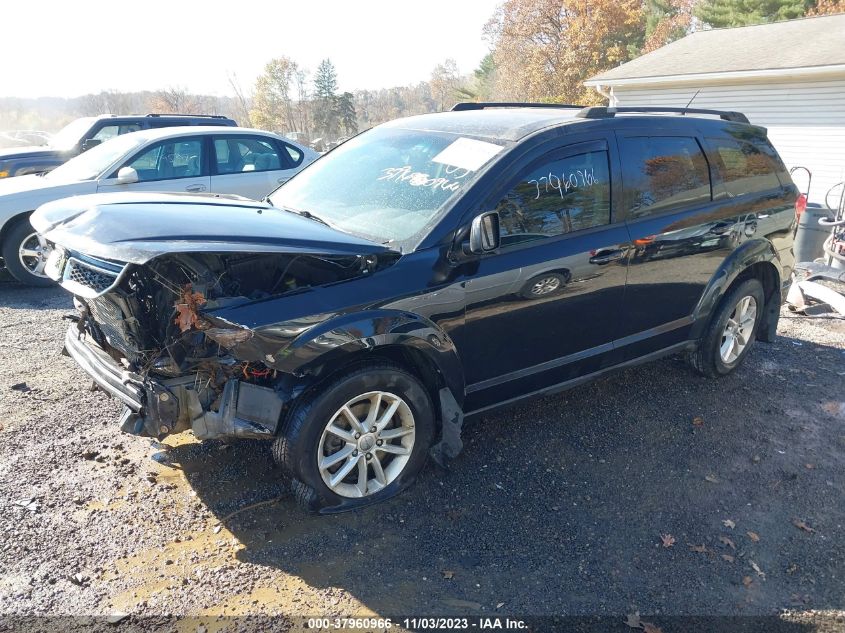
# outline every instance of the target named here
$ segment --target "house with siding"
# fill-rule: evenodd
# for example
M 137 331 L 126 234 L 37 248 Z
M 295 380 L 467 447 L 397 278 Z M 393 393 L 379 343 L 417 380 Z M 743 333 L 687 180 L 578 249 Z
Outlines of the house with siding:
M 647 106 L 684 107 L 692 100 L 692 107 L 740 111 L 747 115 L 751 122 L 767 128 L 770 138 L 789 167 L 804 166 L 812 171 L 810 202 L 822 203 L 827 191 L 845 179 L 845 13 L 752 26 L 698 31 L 645 55 L 591 78 L 585 83 L 607 98 L 610 106 Z M 806 174 L 796 172 L 794 179 L 799 188 L 806 189 Z

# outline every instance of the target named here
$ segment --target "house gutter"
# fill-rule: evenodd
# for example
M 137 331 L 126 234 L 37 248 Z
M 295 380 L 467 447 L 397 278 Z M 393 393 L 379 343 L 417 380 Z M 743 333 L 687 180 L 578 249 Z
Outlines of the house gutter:
M 785 79 L 818 77 L 822 76 L 837 75 L 841 76 L 845 75 L 845 64 L 819 66 L 722 72 L 698 73 L 645 77 L 635 77 L 612 79 L 599 77 L 585 81 L 583 85 L 596 89 L 602 96 L 607 96 L 606 91 L 616 86 L 646 86 L 668 84 L 728 83 L 734 80 L 762 80 L 774 78 Z

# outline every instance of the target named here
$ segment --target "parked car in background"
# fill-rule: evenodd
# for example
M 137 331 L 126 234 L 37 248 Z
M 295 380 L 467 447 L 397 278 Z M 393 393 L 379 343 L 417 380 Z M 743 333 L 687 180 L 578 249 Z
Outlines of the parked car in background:
M 13 130 L 9 131 L 0 131 L 0 149 L 16 147 L 35 146 L 43 146 L 48 145 L 52 135 L 44 131 L 32 130 Z
M 297 500 L 310 510 L 343 511 L 388 498 L 413 482 L 430 451 L 440 459 L 458 454 L 462 418 L 532 396 L 572 387 L 616 369 L 683 352 L 697 371 L 712 378 L 730 373 L 742 362 L 756 340 L 773 341 L 794 263 L 792 248 L 800 195 L 764 132 L 738 113 L 686 109 L 681 117 L 600 108 L 544 107 L 485 108 L 485 104 L 466 104 L 457 111 L 395 120 L 358 135 L 324 156 L 268 197 L 266 203 L 142 194 L 64 199 L 38 208 L 31 221 L 53 251 L 46 270 L 74 295 L 79 320 L 68 329 L 64 348 L 97 383 L 126 405 L 120 423 L 124 432 L 159 438 L 191 429 L 198 438 L 249 437 L 273 441 L 273 454 L 290 476 Z M 755 225 L 740 242 L 711 229 L 749 223 L 762 216 L 779 220 Z M 638 243 L 661 242 L 660 258 L 643 258 Z M 751 161 L 757 173 L 727 167 L 726 158 Z
M 51 283 L 42 271 L 50 250 L 29 224 L 29 214 L 40 205 L 63 197 L 101 192 L 150 191 L 233 194 L 260 200 L 319 155 L 313 150 L 271 133 L 252 129 L 223 127 L 173 127 L 129 133 L 112 139 L 90 150 L 48 173 L 0 180 L 0 249 L 5 267 L 19 281 L 33 285 L 46 285 Z
M 45 172 L 49 171 L 87 150 L 107 140 L 123 134 L 143 130 L 179 126 L 238 126 L 235 121 L 227 117 L 215 115 L 190 115 L 149 114 L 145 115 L 105 115 L 79 118 L 70 123 L 48 140 L 45 145 L 38 144 L 34 146 L 0 150 L 0 179 Z

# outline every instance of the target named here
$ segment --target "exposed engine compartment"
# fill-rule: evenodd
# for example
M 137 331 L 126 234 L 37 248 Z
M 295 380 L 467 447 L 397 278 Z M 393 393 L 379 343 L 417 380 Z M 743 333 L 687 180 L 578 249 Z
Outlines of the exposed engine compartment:
M 232 434 L 259 436 L 274 432 L 281 408 L 278 392 L 289 378 L 264 363 L 240 359 L 228 348 L 241 335 L 252 333 L 234 324 L 228 330 L 217 327 L 203 312 L 306 291 L 310 287 L 334 283 L 371 273 L 379 267 L 389 265 L 395 258 L 382 256 L 322 256 L 303 254 L 190 253 L 163 256 L 143 265 L 128 264 L 111 290 L 93 298 L 74 297 L 79 316 L 78 329 L 92 338 L 100 348 L 129 373 L 148 383 L 163 385 L 161 391 L 145 409 L 145 414 L 124 422 L 125 431 L 159 436 L 192 428 L 201 438 Z M 254 409 L 251 420 L 255 428 L 234 428 L 238 421 L 234 412 L 226 409 L 236 406 Z M 161 423 L 171 417 L 173 422 Z

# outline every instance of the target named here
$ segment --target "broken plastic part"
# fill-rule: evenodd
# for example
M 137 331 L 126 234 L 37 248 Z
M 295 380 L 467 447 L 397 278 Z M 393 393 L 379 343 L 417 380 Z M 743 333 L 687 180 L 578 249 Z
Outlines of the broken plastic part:
M 441 440 L 430 448 L 430 454 L 433 460 L 442 467 L 448 468 L 448 462 L 456 457 L 464 447 L 461 438 L 461 433 L 464 416 L 463 411 L 449 388 L 443 387 L 439 392 L 442 416 Z

